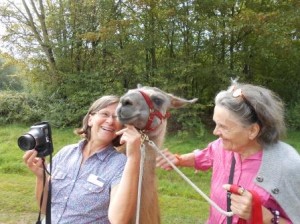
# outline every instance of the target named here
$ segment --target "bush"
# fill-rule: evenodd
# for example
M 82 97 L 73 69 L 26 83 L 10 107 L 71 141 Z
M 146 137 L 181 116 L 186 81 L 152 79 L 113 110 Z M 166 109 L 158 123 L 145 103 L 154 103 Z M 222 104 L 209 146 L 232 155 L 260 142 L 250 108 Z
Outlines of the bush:
M 36 100 L 32 97 L 25 93 L 23 93 L 12 91 L 3 91 L 1 92 L 0 93 L 0 123 L 3 124 L 9 124 L 17 122 L 26 123 L 30 123 L 38 121 L 41 119 L 40 112 L 40 110 L 38 106 L 38 101 Z
M 169 118 L 168 125 L 168 132 L 172 134 L 177 134 L 179 138 L 180 137 L 184 138 L 193 133 L 194 136 L 199 138 L 203 137 L 206 133 L 205 129 L 205 125 L 203 123 L 201 118 L 203 117 L 202 110 L 203 105 L 199 104 L 192 104 L 194 105 L 189 105 L 185 108 L 183 108 L 171 110 L 171 117 Z
M 80 126 L 84 115 L 85 115 L 90 105 L 94 100 L 98 98 L 99 93 L 97 94 L 86 91 L 79 91 L 71 95 L 63 98 L 58 94 L 54 94 L 46 100 L 41 100 L 40 105 L 44 112 L 44 118 L 55 126 L 58 127 L 72 127 L 76 126 L 76 127 Z
M 54 94 L 51 96 L 41 96 L 30 94 L 25 92 L 7 91 L 0 91 L 0 124 L 7 124 L 20 123 L 30 125 L 43 120 L 47 120 L 56 127 L 79 126 L 89 106 L 91 95 L 83 94 L 80 92 L 75 96 L 70 97 L 64 99 L 59 97 Z
M 286 119 L 287 120 L 288 128 L 292 130 L 300 130 L 300 102 L 297 102 L 293 105 L 288 107 Z

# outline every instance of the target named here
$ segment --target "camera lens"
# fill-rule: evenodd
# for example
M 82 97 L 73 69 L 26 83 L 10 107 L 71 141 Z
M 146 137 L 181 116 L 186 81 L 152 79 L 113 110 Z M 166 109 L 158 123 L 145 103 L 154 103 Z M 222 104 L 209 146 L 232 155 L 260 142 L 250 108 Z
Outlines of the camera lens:
M 36 141 L 35 141 L 34 137 L 30 136 L 32 135 L 26 134 L 24 135 L 20 137 L 19 136 L 18 143 L 19 147 L 23 150 L 29 150 L 34 149 L 35 145 L 36 145 Z

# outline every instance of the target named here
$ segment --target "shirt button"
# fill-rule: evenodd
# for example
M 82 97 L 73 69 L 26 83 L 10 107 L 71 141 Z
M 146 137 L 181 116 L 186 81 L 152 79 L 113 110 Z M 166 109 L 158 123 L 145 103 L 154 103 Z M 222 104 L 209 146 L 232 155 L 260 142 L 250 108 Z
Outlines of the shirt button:
M 279 189 L 278 188 L 274 188 L 273 190 L 272 188 L 272 193 L 274 194 L 278 194 L 279 193 Z
M 67 198 L 69 197 L 64 197 L 65 200 L 69 199 Z
M 263 182 L 264 178 L 261 176 L 257 176 L 256 179 L 258 182 Z

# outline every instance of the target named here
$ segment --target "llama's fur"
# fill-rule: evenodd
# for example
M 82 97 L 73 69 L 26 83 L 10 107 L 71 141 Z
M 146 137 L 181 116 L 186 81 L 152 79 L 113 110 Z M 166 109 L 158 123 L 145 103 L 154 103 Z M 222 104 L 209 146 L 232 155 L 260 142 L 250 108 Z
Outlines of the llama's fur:
M 144 130 L 150 114 L 149 107 L 140 91 L 142 91 L 149 96 L 154 106 L 155 110 L 159 111 L 164 116 L 170 108 L 179 108 L 191 103 L 193 103 L 198 99 L 188 100 L 184 99 L 165 92 L 155 87 L 138 86 L 138 88 L 130 90 L 124 95 L 121 98 L 120 103 L 117 109 L 117 113 L 120 121 L 124 124 L 133 124 L 137 129 L 142 130 L 148 135 L 149 139 L 155 143 L 158 148 L 161 148 L 163 144 L 166 131 L 167 123 L 166 119 L 161 120 L 157 117 L 153 119 L 153 123 L 152 126 L 156 128 L 151 131 Z M 155 166 L 156 156 L 155 150 L 145 142 L 146 150 L 145 148 L 146 157 L 145 155 L 144 172 L 142 182 L 140 215 L 139 224 L 160 224 L 160 214 L 156 182 Z M 133 218 L 132 223 L 135 223 L 136 214 Z

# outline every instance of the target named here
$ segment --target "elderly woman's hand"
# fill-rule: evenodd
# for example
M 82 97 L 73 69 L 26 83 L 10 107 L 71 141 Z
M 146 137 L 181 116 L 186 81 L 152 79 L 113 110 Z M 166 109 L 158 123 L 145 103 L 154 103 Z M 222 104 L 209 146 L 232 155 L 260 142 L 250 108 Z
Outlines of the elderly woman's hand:
M 171 170 L 173 169 L 171 165 L 161 156 L 157 156 L 156 161 L 156 167 L 159 167 L 165 170 Z M 179 160 L 177 156 L 176 158 L 176 155 L 171 153 L 168 149 L 165 149 L 161 151 L 174 165 L 178 166 L 180 161 Z
M 230 190 L 232 185 L 226 184 L 222 186 L 225 189 L 232 192 L 231 197 L 230 195 L 231 201 L 231 209 L 234 214 L 245 220 L 249 220 L 251 218 L 252 210 L 252 198 L 253 200 L 252 194 L 248 191 L 241 187 L 237 187 L 235 191 Z

